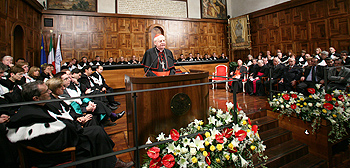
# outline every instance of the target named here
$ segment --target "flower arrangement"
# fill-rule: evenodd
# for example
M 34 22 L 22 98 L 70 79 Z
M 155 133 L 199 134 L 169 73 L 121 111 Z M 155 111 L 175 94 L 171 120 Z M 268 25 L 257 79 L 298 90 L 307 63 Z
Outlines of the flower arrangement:
M 328 135 L 328 141 L 333 143 L 337 141 L 342 139 L 344 136 L 348 135 L 346 127 L 350 128 L 350 124 L 348 120 L 350 116 L 350 105 L 349 100 L 350 94 L 346 94 L 340 90 L 335 90 L 331 93 L 327 93 L 323 90 L 320 90 L 320 85 L 316 85 L 316 89 L 312 88 L 308 88 L 309 96 L 304 96 L 303 94 L 294 92 L 284 92 L 273 97 L 273 99 L 268 102 L 275 112 L 277 110 L 281 113 L 280 116 L 285 115 L 289 117 L 292 115 L 294 115 L 304 121 L 310 122 L 313 129 L 312 132 L 313 133 L 319 129 L 321 125 L 321 120 L 326 120 L 330 122 L 331 126 L 331 130 Z
M 251 125 L 250 120 L 243 111 L 239 109 L 238 113 L 238 124 L 233 123 L 233 118 L 232 113 L 233 103 L 226 103 L 227 107 L 225 112 L 219 109 L 211 108 L 209 110 L 208 124 L 204 125 L 203 121 L 197 119 L 190 123 L 189 123 L 187 127 L 179 129 L 179 131 L 174 129 L 170 131 L 169 137 L 165 137 L 164 132 L 160 133 L 156 139 L 159 141 L 173 139 L 168 142 L 148 149 L 144 161 L 143 167 L 157 168 L 162 167 L 178 167 L 182 168 L 191 167 L 209 168 L 214 167 L 224 167 L 228 165 L 233 165 L 237 167 L 254 167 L 253 160 L 253 156 L 258 158 L 259 162 L 266 162 L 267 157 L 263 153 L 266 147 L 263 143 L 259 136 L 257 125 Z M 151 144 L 150 137 L 146 143 L 147 144 Z M 195 134 L 195 137 L 189 137 L 190 134 Z M 186 137 L 179 138 L 184 135 Z

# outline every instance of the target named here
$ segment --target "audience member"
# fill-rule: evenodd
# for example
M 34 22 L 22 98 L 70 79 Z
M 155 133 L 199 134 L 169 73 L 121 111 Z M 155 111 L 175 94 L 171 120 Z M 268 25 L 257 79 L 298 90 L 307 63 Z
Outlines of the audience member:
M 93 66 L 103 65 L 104 64 L 101 60 L 100 56 L 96 56 L 94 61 L 90 62 L 90 65 Z
M 25 59 L 23 58 L 17 58 L 15 64 L 16 65 L 21 62 L 25 62 Z
M 183 54 L 180 54 L 180 58 L 176 60 L 179 62 L 183 62 L 187 60 L 185 59 Z
M 253 75 L 249 77 L 247 88 L 247 92 L 251 95 L 255 94 L 259 96 L 261 96 L 265 94 L 264 91 L 264 87 L 261 80 L 262 80 L 262 78 L 267 76 L 268 70 L 264 64 L 262 60 L 258 60 L 258 66 L 256 70 L 253 74 Z
M 201 54 L 197 53 L 195 58 L 193 59 L 196 61 L 202 61 L 203 60 L 200 55 Z
M 325 59 L 328 57 L 328 52 L 326 51 L 322 51 L 320 55 L 320 58 L 318 62 L 320 63 L 317 65 L 322 66 L 327 66 Z
M 35 81 L 39 79 L 40 75 L 40 68 L 35 66 L 34 66 L 30 68 L 28 74 L 28 79 L 30 80 L 27 80 L 27 83 Z
M 211 57 L 210 58 L 208 54 L 205 54 L 204 57 L 203 61 L 204 60 L 208 61 L 213 59 Z
M 300 66 L 295 65 L 295 59 L 293 58 L 289 58 L 288 61 L 289 65 L 288 66 L 284 68 L 282 77 L 281 78 L 278 85 L 279 85 L 279 90 L 282 91 L 292 91 L 293 87 L 296 86 L 297 82 L 297 80 L 299 80 L 302 74 L 302 70 Z
M 28 75 L 29 69 L 29 63 L 27 62 L 19 62 L 15 65 L 24 69 L 24 73 L 22 78 L 20 79 L 22 80 L 17 81 L 17 84 L 22 85 L 25 83 L 27 83 L 31 81 L 31 79 Z
M 124 57 L 122 56 L 120 57 L 120 61 L 116 63 L 119 64 L 129 64 L 129 62 L 125 61 Z
M 323 67 L 319 66 L 318 65 L 318 60 L 315 56 L 314 58 L 308 58 L 307 61 L 311 63 L 307 64 L 309 65 L 304 67 L 304 72 L 301 77 L 300 79 L 300 83 L 297 86 L 297 91 L 304 94 L 304 95 L 308 95 L 309 94 L 306 89 L 309 88 L 316 88 L 315 85 L 316 84 L 324 84 L 324 78 Z
M 90 65 L 90 63 L 88 61 L 87 57 L 83 56 L 85 57 L 82 57 L 82 61 L 79 63 L 78 64 L 78 68 L 81 69 L 82 69 L 86 66 Z
M 350 58 L 348 56 L 348 52 L 345 50 L 344 49 L 341 53 L 341 58 L 343 61 L 345 66 L 346 65 L 350 65 Z
M 242 92 L 243 86 L 242 80 L 246 79 L 245 76 L 246 76 L 248 72 L 247 73 L 247 69 L 244 65 L 243 67 L 243 62 L 242 60 L 238 60 L 237 63 L 238 65 L 236 69 L 235 70 L 235 71 L 230 72 L 230 74 L 231 78 L 240 80 L 238 82 L 238 92 Z M 232 81 L 230 81 L 229 84 L 230 91 L 233 91 L 231 90 L 232 82 Z
M 272 68 L 271 71 L 271 77 L 267 79 L 264 83 L 265 88 L 269 88 L 270 83 L 270 79 L 271 81 L 272 86 L 274 86 L 281 79 L 283 74 L 284 66 L 284 65 L 280 63 L 280 61 L 278 57 L 275 57 L 273 60 L 273 65 L 269 67 Z
M 227 59 L 227 58 L 223 52 L 219 58 L 220 59 Z M 199 53 L 198 52 L 198 54 L 199 54 Z
M 252 60 L 253 62 L 253 57 L 250 53 L 247 57 L 247 59 L 245 63 L 245 65 L 249 67 L 250 66 L 253 64 Z
M 50 66 L 48 65 L 50 64 L 45 63 L 41 65 L 41 69 L 42 73 L 41 71 L 39 78 L 37 79 L 40 80 L 44 82 L 45 82 L 49 79 L 53 77 L 52 70 Z
M 301 51 L 301 55 L 295 58 L 296 62 L 296 66 L 297 65 L 301 66 L 305 64 L 306 60 L 305 54 L 306 56 L 306 52 L 307 51 L 303 50 Z
M 192 53 L 189 53 L 189 57 L 186 58 L 186 61 L 194 61 L 194 59 Z
M 321 55 L 322 49 L 320 48 L 316 48 L 315 51 L 314 57 L 316 57 L 319 61 L 321 59 Z M 327 54 L 327 56 L 328 56 L 328 55 Z
M 129 64 L 139 64 L 141 63 L 137 60 L 135 55 L 133 55 L 131 61 L 130 59 Z
M 343 62 L 341 59 L 337 59 L 334 63 L 335 67 L 332 68 L 328 70 L 328 81 L 329 79 L 328 88 L 326 89 L 334 90 L 336 89 L 341 90 L 345 90 L 346 88 L 347 83 L 349 83 L 350 81 L 350 69 L 345 67 Z
M 332 59 L 329 57 L 328 56 L 325 60 L 326 64 L 326 67 L 333 67 L 334 62 L 333 59 Z
M 107 62 L 106 61 L 104 65 L 116 65 L 116 62 L 114 62 L 114 58 L 112 57 L 110 57 Z
M 329 50 L 330 51 L 328 57 L 329 57 L 334 60 L 337 59 L 341 58 L 340 57 L 340 54 L 338 53 L 336 53 L 336 49 L 334 47 L 330 47 Z
M 211 55 L 211 60 L 217 60 L 218 58 L 215 52 L 214 52 L 212 56 Z
M 66 62 L 62 65 L 61 69 L 69 69 L 71 71 L 76 68 L 77 68 L 77 61 L 74 57 L 70 62 Z

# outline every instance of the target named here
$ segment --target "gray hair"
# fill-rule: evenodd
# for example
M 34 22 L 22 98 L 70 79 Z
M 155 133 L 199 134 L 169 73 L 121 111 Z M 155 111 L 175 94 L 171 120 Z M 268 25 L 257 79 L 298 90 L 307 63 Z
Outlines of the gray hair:
M 13 60 L 13 57 L 11 56 L 4 56 L 2 60 L 5 61 L 5 59 L 10 58 Z
M 323 51 L 320 53 L 328 56 L 329 54 L 329 52 L 325 51 Z
M 154 42 L 155 42 L 161 37 L 165 37 L 165 36 L 161 34 L 161 35 L 158 36 L 154 38 Z

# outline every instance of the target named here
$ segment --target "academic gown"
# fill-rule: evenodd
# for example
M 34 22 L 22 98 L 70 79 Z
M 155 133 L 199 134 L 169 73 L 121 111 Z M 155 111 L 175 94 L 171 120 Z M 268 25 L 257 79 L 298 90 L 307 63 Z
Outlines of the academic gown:
M 15 143 L 19 142 L 23 144 L 37 148 L 46 151 L 52 151 L 61 150 L 70 147 L 76 147 L 76 159 L 80 160 L 107 153 L 113 152 L 114 143 L 108 136 L 101 126 L 93 126 L 84 128 L 78 127 L 76 123 L 69 117 L 63 109 L 56 109 L 46 105 L 45 106 L 33 105 L 27 105 L 20 108 L 17 114 L 13 116 L 7 124 L 8 130 L 7 136 L 11 142 Z M 70 153 L 63 153 L 51 155 L 43 155 L 31 152 L 26 155 L 33 164 L 38 167 L 47 167 L 52 166 L 69 161 L 70 159 Z M 116 162 L 116 157 L 112 156 L 104 159 L 80 165 L 77 167 L 114 167 Z
M 170 75 L 174 75 L 175 74 L 175 70 L 174 61 L 175 60 L 171 51 L 167 49 L 164 49 L 163 52 L 164 52 L 165 70 L 163 69 L 161 64 L 160 63 L 160 59 L 158 55 L 159 51 L 154 47 L 155 48 L 148 49 L 145 53 L 142 61 L 141 62 L 141 63 L 144 67 L 145 74 L 147 72 L 146 76 L 157 76 L 153 71 L 159 72 L 163 72 L 170 71 Z

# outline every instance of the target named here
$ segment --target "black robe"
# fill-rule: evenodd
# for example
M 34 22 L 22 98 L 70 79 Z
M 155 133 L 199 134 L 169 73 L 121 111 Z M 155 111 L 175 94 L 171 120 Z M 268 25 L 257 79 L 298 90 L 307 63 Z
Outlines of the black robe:
M 142 62 L 141 60 L 141 64 L 144 66 L 144 70 L 146 74 L 147 72 L 146 76 L 157 76 L 156 74 L 151 71 L 162 72 L 170 71 L 170 75 L 174 75 L 175 73 L 174 58 L 172 53 L 170 50 L 166 49 L 163 50 L 164 54 L 165 65 L 165 69 L 164 70 L 160 64 L 160 57 L 158 56 L 159 52 L 159 49 L 158 51 L 155 47 L 150 49 L 149 49 L 145 52 Z
M 69 118 L 69 114 L 64 115 L 65 112 L 61 109 L 53 108 L 49 106 L 27 105 L 20 108 L 17 114 L 13 116 L 7 124 L 8 130 L 7 136 L 11 142 L 15 143 L 19 142 L 23 144 L 37 148 L 46 151 L 52 151 L 61 150 L 70 147 L 76 147 L 76 159 L 80 160 L 95 156 L 113 152 L 114 143 L 108 136 L 102 127 L 98 126 L 93 126 L 82 128 Z M 32 164 L 38 167 L 48 167 L 67 162 L 70 158 L 70 153 L 64 153 L 49 155 L 42 155 L 35 153 L 30 153 L 27 155 Z M 115 167 L 116 159 L 115 155 L 107 158 L 92 162 L 80 165 L 77 167 Z

